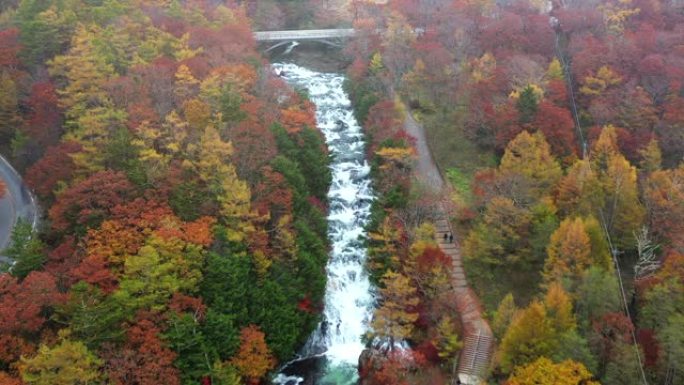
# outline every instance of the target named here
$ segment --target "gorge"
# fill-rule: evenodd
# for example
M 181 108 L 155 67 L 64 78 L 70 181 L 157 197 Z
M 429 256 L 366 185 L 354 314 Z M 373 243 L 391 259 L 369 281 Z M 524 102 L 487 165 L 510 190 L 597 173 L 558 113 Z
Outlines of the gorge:
M 330 256 L 327 267 L 327 283 L 323 318 L 300 353 L 304 361 L 313 357 L 325 357 L 316 364 L 321 372 L 304 374 L 286 370 L 274 380 L 279 384 L 297 384 L 306 379 L 297 376 L 315 376 L 317 384 L 354 384 L 358 377 L 356 366 L 364 345 L 362 338 L 368 327 L 372 313 L 373 297 L 370 283 L 364 267 L 367 253 L 363 239 L 373 197 L 370 176 L 370 167 L 365 159 L 363 131 L 354 116 L 350 101 L 343 88 L 344 77 L 340 74 L 315 72 L 296 64 L 274 64 L 274 68 L 293 86 L 304 90 L 315 105 L 317 125 L 325 137 L 331 156 L 332 184 L 328 193 L 329 203 L 329 238 L 331 245 Z

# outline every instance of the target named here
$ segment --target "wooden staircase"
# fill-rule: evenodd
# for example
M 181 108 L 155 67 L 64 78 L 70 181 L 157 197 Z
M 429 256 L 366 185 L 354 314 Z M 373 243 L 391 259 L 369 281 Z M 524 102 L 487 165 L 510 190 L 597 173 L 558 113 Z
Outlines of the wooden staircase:
M 458 373 L 462 383 L 479 383 L 479 380 L 484 377 L 488 369 L 491 356 L 491 351 L 493 344 L 492 336 L 483 334 L 479 332 L 476 334 L 471 334 L 466 336 L 464 340 L 464 347 L 459 358 Z
M 456 238 L 450 243 L 448 237 L 454 234 L 448 221 L 445 215 L 435 221 L 437 241 L 443 252 L 451 257 L 453 265 L 452 282 L 456 295 L 456 303 L 462 323 L 464 336 L 463 340 L 464 344 L 458 363 L 457 372 L 457 377 L 462 384 L 475 385 L 480 383 L 484 379 L 489 368 L 494 341 L 492 332 L 488 324 L 482 316 L 482 311 L 476 295 L 468 286 L 463 268 L 459 245 Z M 448 240 L 443 239 L 446 233 Z M 455 377 L 452 384 L 456 384 Z
M 450 192 L 450 185 L 444 182 L 444 177 L 432 158 L 422 125 L 418 124 L 408 110 L 404 122 L 404 128 L 407 133 L 415 138 L 418 155 L 417 162 L 414 171 L 416 178 L 425 186 L 442 196 L 445 201 L 437 202 L 436 238 L 442 251 L 451 257 L 453 265 L 452 284 L 455 294 L 456 304 L 463 328 L 463 336 L 464 346 L 458 361 L 458 366 L 455 371 L 452 384 L 456 384 L 458 379 L 463 384 L 471 385 L 480 384 L 487 375 L 491 358 L 494 341 L 492 332 L 488 324 L 482 316 L 482 311 L 477 296 L 468 286 L 463 267 L 459 244 L 448 220 L 448 204 Z M 448 242 L 448 235 L 454 235 L 454 242 Z M 447 241 L 443 240 L 446 233 Z

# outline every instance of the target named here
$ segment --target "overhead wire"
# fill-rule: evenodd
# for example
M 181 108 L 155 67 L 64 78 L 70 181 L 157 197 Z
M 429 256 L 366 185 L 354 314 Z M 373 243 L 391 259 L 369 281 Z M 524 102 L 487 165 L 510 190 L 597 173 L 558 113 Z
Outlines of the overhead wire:
M 558 20 L 554 18 L 556 25 L 553 25 L 555 34 L 555 45 L 556 53 L 563 69 L 571 105 L 572 112 L 582 151 L 582 156 L 585 160 L 588 155 L 588 150 L 587 142 L 583 134 L 577 106 L 575 98 L 573 83 L 570 70 L 570 64 L 563 54 L 560 48 L 560 33 L 558 30 Z M 634 324 L 630 313 L 621 273 L 619 261 L 617 257 L 618 251 L 613 245 L 609 230 L 606 224 L 606 219 L 603 212 L 599 210 L 599 214 L 604 235 L 609 245 L 618 280 L 622 305 L 626 316 L 632 325 Z M 644 385 L 648 385 L 639 348 L 634 329 L 632 327 L 631 334 L 634 349 L 637 360 L 642 381 Z M 589 167 L 591 171 L 591 163 Z

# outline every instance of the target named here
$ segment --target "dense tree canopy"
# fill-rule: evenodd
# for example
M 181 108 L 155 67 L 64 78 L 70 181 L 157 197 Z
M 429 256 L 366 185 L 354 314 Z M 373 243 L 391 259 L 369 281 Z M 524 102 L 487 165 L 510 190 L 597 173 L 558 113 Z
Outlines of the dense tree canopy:
M 456 306 L 453 277 L 465 274 L 497 339 L 490 380 L 515 384 L 548 383 L 629 384 L 646 377 L 649 382 L 680 384 L 684 378 L 684 197 L 684 10 L 681 0 L 534 0 L 260 1 L 22 0 L 0 2 L 0 151 L 20 170 L 45 214 L 39 229 L 18 221 L 3 256 L 17 261 L 0 272 L 0 384 L 259 384 L 278 364 L 289 360 L 318 324 L 323 303 L 328 245 L 325 212 L 331 178 L 324 141 L 315 127 L 314 104 L 271 73 L 253 38 L 252 30 L 352 26 L 358 31 L 338 55 L 349 59 L 347 88 L 358 120 L 364 125 L 375 196 L 368 231 L 368 272 L 379 290 L 366 341 L 375 351 L 360 368 L 363 384 L 447 384 L 469 330 Z M 424 129 L 429 150 L 449 186 L 439 193 L 418 182 L 416 141 L 404 129 L 409 113 Z M 438 247 L 434 224 L 446 215 L 460 243 L 463 267 Z
M 158 384 L 238 383 L 240 377 L 257 384 L 281 360 L 290 358 L 316 324 L 324 295 L 327 230 L 323 217 L 330 177 L 326 150 L 320 133 L 316 131 L 312 104 L 273 75 L 254 47 L 247 7 L 213 2 L 77 1 L 26 1 L 3 3 L 0 24 L 0 121 L 3 154 L 13 154 L 13 164 L 22 170 L 48 216 L 37 231 L 19 222 L 5 255 L 17 262 L 0 277 L 0 369 L 3 383 L 65 384 L 69 383 Z M 251 350 L 256 345 L 264 354 L 262 363 L 253 362 Z
M 355 25 L 360 32 L 347 47 L 354 60 L 349 68 L 350 88 L 360 117 L 371 117 L 388 95 L 395 96 L 425 129 L 432 156 L 452 186 L 452 223 L 461 234 L 465 274 L 487 310 L 499 346 L 492 367 L 493 380 L 514 383 L 600 381 L 607 384 L 634 383 L 645 377 L 649 382 L 682 381 L 672 362 L 681 336 L 672 333 L 682 311 L 676 300 L 655 304 L 678 293 L 681 272 L 677 267 L 682 250 L 681 219 L 682 121 L 683 54 L 678 48 L 684 40 L 681 2 L 640 0 L 612 1 L 459 1 L 402 1 L 360 5 Z M 380 264 L 395 271 L 412 263 L 400 240 L 412 241 L 415 234 L 391 213 L 378 216 L 371 238 L 371 270 Z M 540 298 L 541 292 L 564 299 L 563 313 L 571 316 L 573 326 L 552 326 L 550 305 Z M 396 200 L 392 190 L 383 186 L 382 208 L 411 207 L 416 200 Z M 556 379 L 550 374 L 565 370 L 578 374 Z M 404 33 L 412 28 L 422 31 L 414 37 Z M 375 28 L 387 28 L 384 34 L 373 35 Z M 375 136 L 377 123 L 367 129 Z

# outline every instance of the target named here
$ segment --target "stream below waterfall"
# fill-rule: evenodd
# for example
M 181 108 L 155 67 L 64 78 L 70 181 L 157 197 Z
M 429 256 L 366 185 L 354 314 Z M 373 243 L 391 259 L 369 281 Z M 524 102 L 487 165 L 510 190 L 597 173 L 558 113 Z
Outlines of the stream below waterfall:
M 331 155 L 332 183 L 329 192 L 328 235 L 331 247 L 328 263 L 326 268 L 327 282 L 322 320 L 300 352 L 299 358 L 284 366 L 273 382 L 282 385 L 347 385 L 356 384 L 358 380 L 357 366 L 359 357 L 365 347 L 362 337 L 369 327 L 374 300 L 365 267 L 367 252 L 364 244 L 365 228 L 368 223 L 373 195 L 370 176 L 370 167 L 365 158 L 365 145 L 363 131 L 354 116 L 350 101 L 343 89 L 344 76 L 340 74 L 315 72 L 291 63 L 280 63 L 272 65 L 291 86 L 305 90 L 316 107 L 317 126 L 323 134 Z

